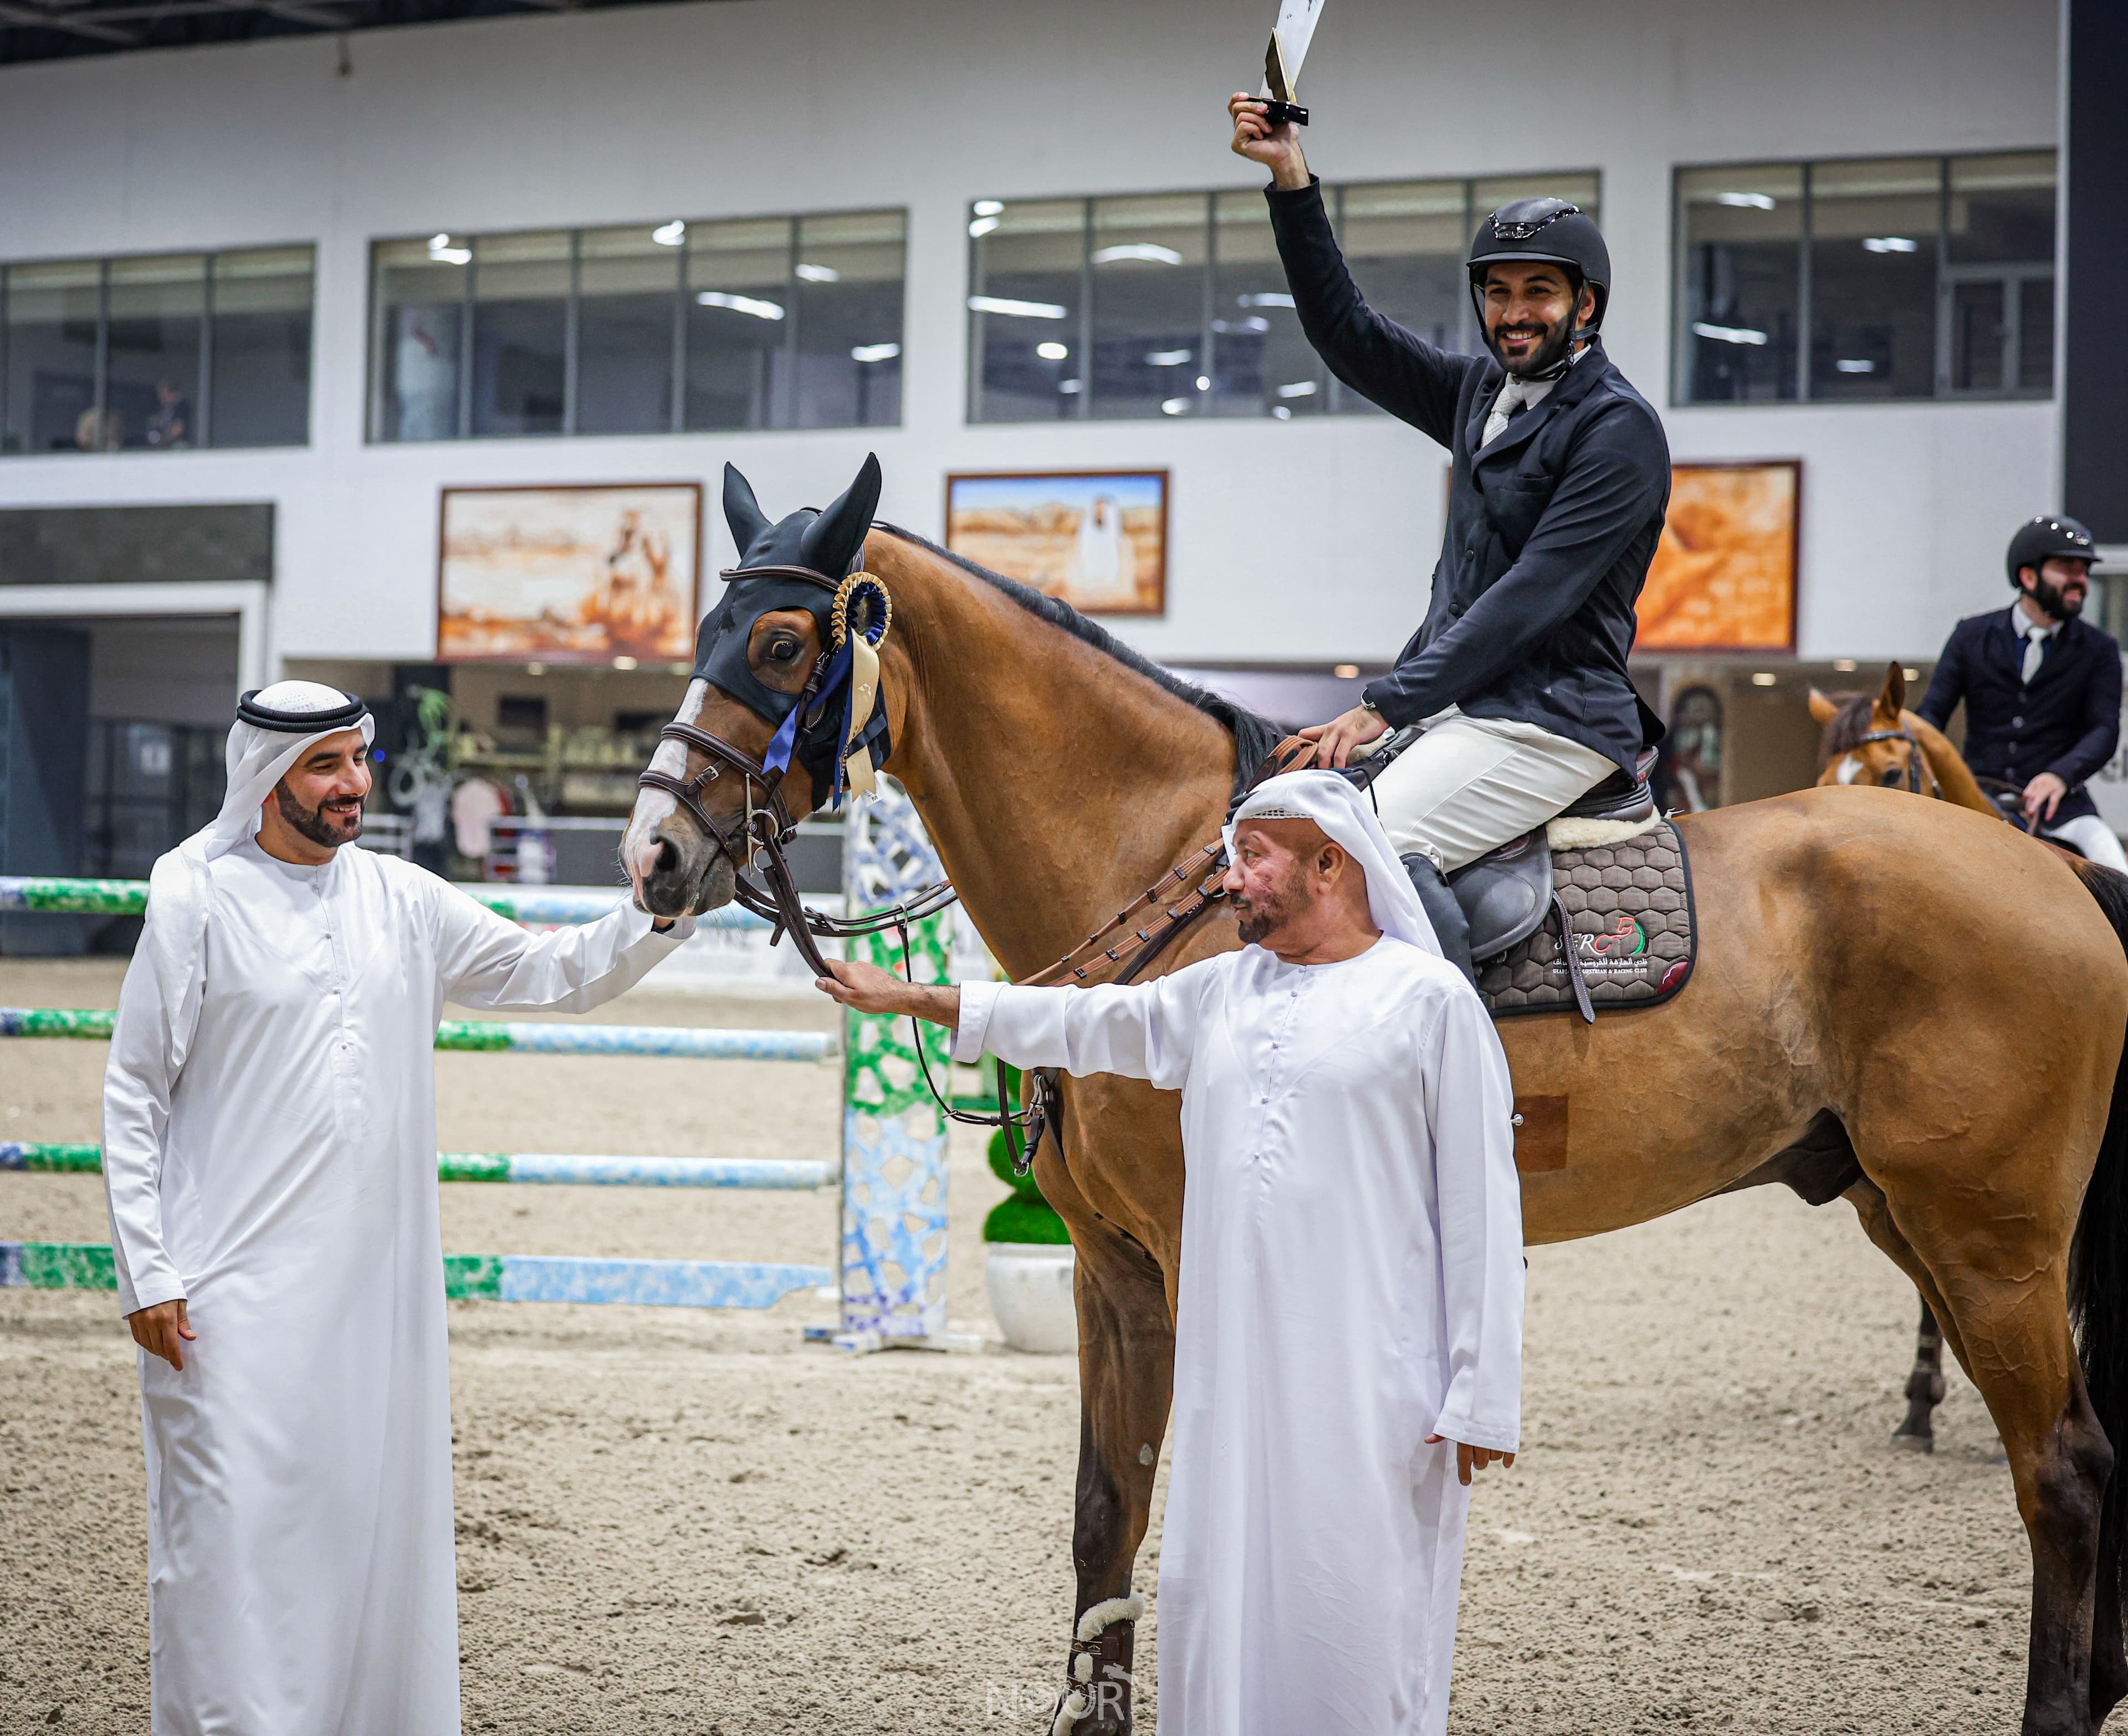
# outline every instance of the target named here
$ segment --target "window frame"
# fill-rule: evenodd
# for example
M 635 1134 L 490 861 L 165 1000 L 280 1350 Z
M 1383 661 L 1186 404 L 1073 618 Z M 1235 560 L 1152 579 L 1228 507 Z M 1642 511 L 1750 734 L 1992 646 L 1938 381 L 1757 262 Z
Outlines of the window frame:
M 100 427 L 109 406 L 112 268 L 125 262 L 196 254 L 202 263 L 197 377 L 192 383 L 192 407 L 199 436 L 187 445 L 155 453 L 307 449 L 315 444 L 314 412 L 318 363 L 319 326 L 316 320 L 319 244 L 316 240 L 290 239 L 216 247 L 138 249 L 106 254 L 62 254 L 0 259 L 0 463 L 17 458 L 109 456 L 115 451 L 153 448 L 109 448 L 98 450 L 9 451 L 4 443 L 7 413 L 13 273 L 35 267 L 95 266 L 98 282 L 91 409 Z M 215 295 L 217 263 L 226 258 L 302 249 L 309 254 L 309 350 L 302 441 L 259 445 L 217 445 L 213 439 Z
M 1229 183 L 1209 186 L 1112 188 L 1090 193 L 1024 192 L 1006 197 L 991 193 L 962 200 L 960 217 L 965 240 L 965 271 L 961 299 L 967 372 L 962 406 L 964 425 L 971 427 L 1041 426 L 1050 421 L 1091 422 L 1093 386 L 1095 213 L 1097 203 L 1104 199 L 1152 197 L 1201 199 L 1205 230 L 1203 304 L 1198 341 L 1201 362 L 1216 379 L 1217 335 L 1212 329 L 1219 272 L 1218 199 L 1225 194 L 1261 191 L 1260 183 Z M 976 205 L 994 201 L 1000 205 L 1076 202 L 1081 207 L 1079 309 L 1071 325 L 1076 353 L 1084 358 L 1083 385 L 1068 410 L 1055 417 L 987 418 L 980 414 L 985 391 L 983 320 L 991 317 L 967 306 L 971 297 L 984 293 L 979 273 Z M 1342 248 L 1346 233 L 1345 210 L 1347 192 L 1425 183 L 1460 188 L 1464 214 L 1459 254 L 1465 253 L 1476 222 L 1476 187 L 1490 181 L 1532 179 L 1586 180 L 1594 183 L 1598 221 L 1605 200 L 1603 169 L 1594 164 L 1531 171 L 1391 175 L 1320 182 L 1328 216 Z M 1336 378 L 1318 354 L 1313 364 L 1325 407 L 1309 421 L 1332 416 L 1366 417 L 1383 413 Z M 1458 322 L 1458 337 L 1468 338 L 1476 331 L 1475 318 L 1465 306 Z M 1235 415 L 1210 419 L 1235 421 L 1285 420 L 1268 410 L 1253 417 Z M 1114 418 L 1117 421 L 1166 422 L 1166 416 Z
M 2061 233 L 2061 166 L 2059 145 L 2044 142 L 1978 149 L 1854 153 L 1805 158 L 1760 156 L 1674 163 L 1671 166 L 1669 408 L 1681 410 L 1774 410 L 1794 407 L 1875 407 L 1939 403 L 2050 402 L 2059 396 L 2058 378 L 2043 393 L 2015 387 L 2021 343 L 2018 312 L 2028 282 L 2057 277 Z M 1816 331 L 1812 290 L 1817 169 L 1826 166 L 1903 160 L 1931 157 L 1937 165 L 1936 225 L 1932 243 L 1936 276 L 1931 312 L 1933 325 L 1931 391 L 1924 396 L 1856 400 L 1815 396 L 1811 390 Z M 1797 349 L 1793 395 L 1783 398 L 1733 400 L 1690 397 L 1692 365 L 1689 324 L 1691 253 L 1683 188 L 1684 177 L 1700 172 L 1791 168 L 1800 173 L 1802 213 L 1797 256 Z M 1952 165 L 1959 160 L 2027 154 L 2054 156 L 2056 258 L 1989 263 L 1953 263 L 1949 257 Z M 2002 388 L 1977 390 L 1952 388 L 1953 335 L 1949 315 L 1957 283 L 1998 282 L 2006 287 Z M 2060 308 L 2058 282 L 2050 326 L 2058 349 Z
M 900 204 L 611 220 L 549 223 L 510 229 L 432 230 L 471 250 L 457 302 L 459 312 L 457 403 L 452 434 L 411 440 L 384 434 L 390 382 L 383 363 L 384 324 L 389 305 L 382 293 L 382 249 L 424 241 L 421 233 L 376 234 L 368 238 L 364 446 L 392 446 L 518 440 L 639 439 L 670 434 L 709 434 L 735 430 L 690 427 L 686 422 L 691 333 L 688 315 L 694 233 L 699 228 L 748 222 L 781 224 L 786 229 L 786 286 L 794 286 L 778 347 L 794 358 L 799 352 L 799 306 L 795 288 L 805 223 L 843 217 L 895 216 L 900 220 L 903 300 L 900 342 L 906 356 L 910 206 Z M 654 230 L 677 221 L 685 233 L 673 247 L 673 333 L 668 360 L 670 409 L 664 427 L 587 432 L 579 428 L 584 236 L 591 232 L 633 229 Z M 482 434 L 474 431 L 473 397 L 480 241 L 553 232 L 568 236 L 568 287 L 564 311 L 564 397 L 559 429 L 530 434 Z M 796 383 L 771 396 L 771 415 L 756 432 L 831 432 L 904 427 L 904 406 L 898 394 L 895 420 L 860 424 L 805 425 L 796 420 Z

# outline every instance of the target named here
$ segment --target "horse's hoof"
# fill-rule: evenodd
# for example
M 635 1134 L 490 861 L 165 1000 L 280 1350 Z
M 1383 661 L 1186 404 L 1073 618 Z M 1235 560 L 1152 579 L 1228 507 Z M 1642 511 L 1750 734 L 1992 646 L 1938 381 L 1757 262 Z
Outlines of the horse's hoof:
M 1890 1441 L 1893 1448 L 1916 1454 L 1933 1454 L 1935 1443 L 1932 1434 L 1912 1433 L 1903 1429 L 1894 1434 Z

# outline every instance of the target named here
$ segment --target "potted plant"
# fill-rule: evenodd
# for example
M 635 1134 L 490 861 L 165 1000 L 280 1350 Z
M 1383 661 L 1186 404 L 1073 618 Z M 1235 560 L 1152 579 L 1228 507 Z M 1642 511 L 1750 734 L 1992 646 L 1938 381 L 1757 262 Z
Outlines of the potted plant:
M 1076 1349 L 1076 1321 L 1073 1294 L 1074 1255 L 1066 1224 L 1043 1196 L 1032 1172 L 1015 1176 L 1005 1133 L 1000 1129 L 991 1139 L 988 1155 L 992 1171 L 1014 1191 L 990 1211 L 984 1225 L 986 1283 L 993 1313 L 1009 1346 L 1023 1351 L 1051 1354 L 1071 1352 Z M 998 1102 L 1008 1103 L 1019 1093 L 1017 1070 L 998 1063 Z

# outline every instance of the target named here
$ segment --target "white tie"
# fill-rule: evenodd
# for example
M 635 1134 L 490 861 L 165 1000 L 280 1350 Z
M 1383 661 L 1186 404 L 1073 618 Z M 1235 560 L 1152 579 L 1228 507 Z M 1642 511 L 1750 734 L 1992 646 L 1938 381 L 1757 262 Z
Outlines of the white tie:
M 2026 630 L 2021 681 L 2028 685 L 2041 666 L 2051 635 L 2035 628 Z
M 1490 444 L 1507 427 L 1514 411 L 1525 405 L 1536 388 L 1550 382 L 1529 382 L 1510 375 L 1504 382 L 1487 420 L 1480 443 L 1481 448 Z

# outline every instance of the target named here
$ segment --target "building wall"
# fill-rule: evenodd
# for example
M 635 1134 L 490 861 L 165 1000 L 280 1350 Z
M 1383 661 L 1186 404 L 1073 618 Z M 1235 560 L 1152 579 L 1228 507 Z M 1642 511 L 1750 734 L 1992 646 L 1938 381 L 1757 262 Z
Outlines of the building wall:
M 1225 152 L 1224 95 L 1256 80 L 1263 18 L 1210 0 L 1095 0 L 1042 9 L 968 0 L 727 0 L 355 35 L 344 77 L 336 38 L 45 64 L 0 72 L 0 254 L 15 259 L 315 240 L 319 252 L 311 447 L 295 451 L 22 458 L 0 462 L 0 503 L 273 499 L 280 517 L 271 647 L 277 657 L 418 659 L 433 652 L 437 489 L 445 484 L 701 478 L 736 461 L 772 511 L 824 500 L 876 447 L 886 469 L 883 515 L 935 535 L 948 470 L 1168 465 L 1173 472 L 1168 615 L 1120 624 L 1123 637 L 1170 660 L 1385 660 L 1418 617 L 1440 527 L 1443 457 L 1419 434 L 1379 418 L 976 426 L 966 423 L 967 206 L 970 199 L 1261 184 L 1260 173 Z M 2056 138 L 2057 14 L 2051 0 L 1765 0 L 1755 7 L 1679 7 L 1672 0 L 1533 0 L 1513 13 L 1345 0 L 1326 17 L 1304 78 L 1311 157 L 1333 179 L 1598 168 L 1617 280 L 1608 330 L 1614 358 L 1665 414 L 1677 458 L 1802 457 L 1805 466 L 1800 652 L 1875 659 L 1927 654 L 1957 616 L 1996 602 L 2007 529 L 2053 500 L 2057 440 L 2051 404 L 1670 408 L 1670 183 L 1676 163 L 2045 146 Z M 899 429 L 365 445 L 367 257 L 373 237 L 903 204 L 911 212 L 903 425 Z M 729 559 L 717 524 L 708 566 Z

